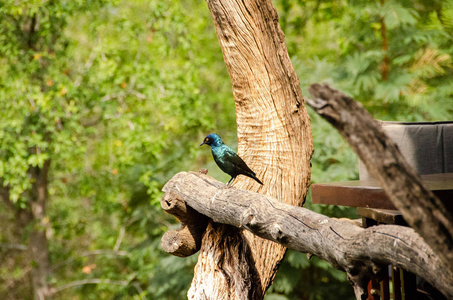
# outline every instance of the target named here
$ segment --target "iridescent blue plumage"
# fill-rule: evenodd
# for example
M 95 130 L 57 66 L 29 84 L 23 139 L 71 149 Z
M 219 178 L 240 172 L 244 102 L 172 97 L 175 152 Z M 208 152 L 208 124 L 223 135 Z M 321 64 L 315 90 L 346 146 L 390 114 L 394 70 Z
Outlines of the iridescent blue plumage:
M 220 137 L 216 134 L 209 134 L 205 138 L 200 146 L 206 144 L 210 146 L 215 161 L 222 171 L 228 174 L 232 177 L 228 183 L 227 182 L 228 186 L 238 175 L 244 175 L 252 178 L 262 185 L 263 184 L 256 176 L 256 175 L 246 164 L 238 155 L 233 149 L 223 143 Z

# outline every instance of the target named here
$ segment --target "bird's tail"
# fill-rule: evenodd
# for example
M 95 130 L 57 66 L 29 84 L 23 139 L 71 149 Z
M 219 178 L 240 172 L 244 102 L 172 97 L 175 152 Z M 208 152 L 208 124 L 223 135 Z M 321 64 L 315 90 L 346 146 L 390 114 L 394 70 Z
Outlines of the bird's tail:
M 245 175 L 253 179 L 259 183 L 259 184 L 263 185 L 263 183 L 256 177 L 254 173 L 250 173 L 252 174 L 247 174 Z

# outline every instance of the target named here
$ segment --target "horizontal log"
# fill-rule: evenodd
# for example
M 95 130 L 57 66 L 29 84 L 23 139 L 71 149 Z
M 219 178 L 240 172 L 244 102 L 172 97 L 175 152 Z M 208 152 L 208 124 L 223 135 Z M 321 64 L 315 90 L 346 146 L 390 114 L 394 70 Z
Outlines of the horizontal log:
M 183 199 L 187 205 L 216 222 L 230 225 L 248 230 L 261 237 L 273 241 L 300 252 L 311 254 L 329 262 L 336 268 L 347 272 L 349 279 L 353 285 L 357 295 L 366 295 L 366 284 L 370 278 L 379 278 L 383 271 L 382 266 L 392 264 L 424 278 L 449 298 L 453 298 L 452 274 L 439 257 L 412 228 L 393 225 L 381 225 L 365 229 L 344 221 L 327 217 L 304 208 L 284 204 L 269 196 L 229 187 L 207 175 L 191 172 L 182 172 L 175 175 L 164 187 L 164 192 Z

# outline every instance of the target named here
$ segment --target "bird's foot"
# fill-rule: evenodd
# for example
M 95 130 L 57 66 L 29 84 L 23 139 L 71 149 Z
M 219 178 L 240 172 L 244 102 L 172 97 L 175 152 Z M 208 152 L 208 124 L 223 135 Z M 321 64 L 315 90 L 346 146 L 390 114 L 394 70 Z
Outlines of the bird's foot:
M 228 186 L 232 186 L 233 182 L 234 182 L 236 177 L 232 177 L 227 183 L 226 185 Z
M 223 189 L 228 189 L 233 188 L 233 186 L 229 184 L 227 184 L 225 185 L 219 189 L 225 190 Z

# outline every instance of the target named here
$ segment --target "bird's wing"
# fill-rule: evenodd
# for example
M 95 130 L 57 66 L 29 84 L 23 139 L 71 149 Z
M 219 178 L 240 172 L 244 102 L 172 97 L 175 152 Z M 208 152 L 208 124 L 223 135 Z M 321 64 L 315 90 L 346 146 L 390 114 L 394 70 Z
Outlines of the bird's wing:
M 256 174 L 247 166 L 247 165 L 237 153 L 232 149 L 228 147 L 228 148 L 224 153 L 225 160 L 231 163 L 237 168 L 244 172 L 245 173 L 250 173 L 254 175 Z

